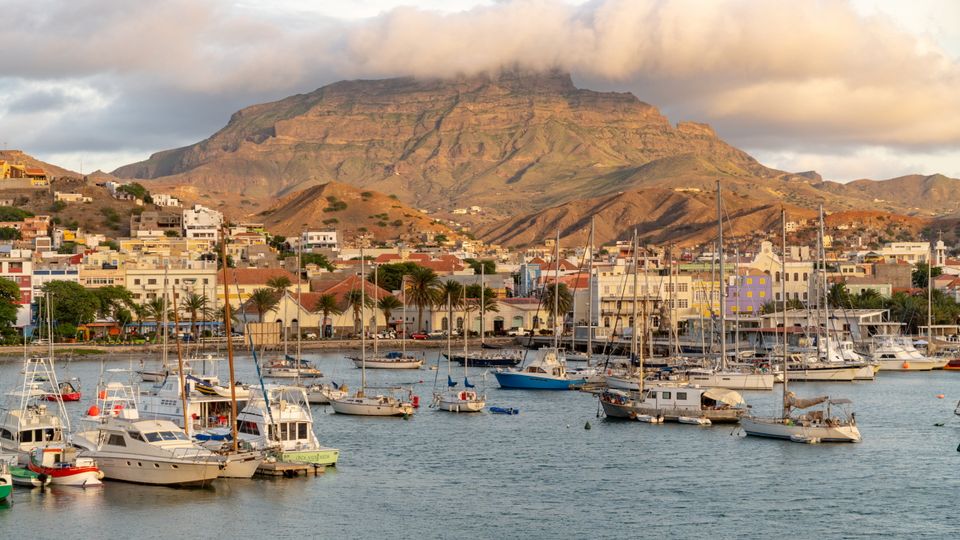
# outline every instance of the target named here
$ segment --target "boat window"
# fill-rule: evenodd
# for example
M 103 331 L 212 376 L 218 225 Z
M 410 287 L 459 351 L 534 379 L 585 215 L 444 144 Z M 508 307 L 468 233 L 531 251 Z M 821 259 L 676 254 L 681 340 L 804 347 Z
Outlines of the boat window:
M 33 431 L 31 430 L 27 430 L 22 432 L 21 431 L 20 442 L 33 442 Z
M 129 435 L 131 439 L 143 442 L 143 438 L 140 433 L 136 432 L 129 432 Z
M 173 440 L 177 440 L 177 438 L 174 432 L 166 431 L 165 432 L 161 432 L 159 433 L 162 439 L 166 441 Z
M 0 437 L 5 438 L 3 439 L 13 440 L 13 435 L 10 431 L 6 429 L 2 429 L 1 431 L 0 429 Z
M 648 393 L 648 397 L 651 399 L 656 399 L 657 395 L 657 392 L 655 391 L 651 391 Z
M 148 442 L 159 442 L 161 439 L 159 433 L 153 432 L 149 433 L 144 434 Z
M 281 423 L 280 426 L 281 440 L 289 440 L 288 425 L 287 423 Z
M 671 397 L 671 392 L 662 392 L 662 398 L 665 399 L 670 399 Z
M 307 433 L 307 428 L 308 424 L 306 423 L 298 423 L 298 434 L 297 438 L 300 439 L 306 439 L 308 438 Z
M 277 440 L 276 426 L 274 425 L 269 425 L 268 428 L 268 434 L 269 432 L 268 438 L 271 440 Z
M 116 434 L 110 434 L 106 444 L 114 446 L 126 447 L 125 441 L 122 435 Z
M 242 433 L 256 435 L 260 434 L 258 427 L 255 423 L 247 421 L 238 421 L 238 431 Z
M 175 435 L 178 440 L 189 440 L 185 433 L 179 432 L 174 432 Z
M 678 391 L 676 400 L 686 400 L 687 398 L 687 393 L 685 392 L 679 392 Z

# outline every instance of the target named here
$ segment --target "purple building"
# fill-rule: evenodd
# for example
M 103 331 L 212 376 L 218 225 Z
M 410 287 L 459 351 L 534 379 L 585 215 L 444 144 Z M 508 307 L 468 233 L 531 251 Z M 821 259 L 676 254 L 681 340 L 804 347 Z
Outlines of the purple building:
M 772 278 L 767 274 L 754 269 L 741 269 L 738 283 L 734 278 L 730 278 L 731 282 L 727 287 L 727 293 L 725 305 L 726 309 L 726 316 L 731 317 L 736 316 L 737 312 L 744 316 L 759 316 L 765 304 L 774 300 L 772 293 Z

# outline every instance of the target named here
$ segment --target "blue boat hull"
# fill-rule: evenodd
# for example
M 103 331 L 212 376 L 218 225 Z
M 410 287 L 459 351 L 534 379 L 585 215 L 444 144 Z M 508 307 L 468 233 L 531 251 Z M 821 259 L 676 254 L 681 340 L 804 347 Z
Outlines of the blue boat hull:
M 532 376 L 530 374 L 504 371 L 494 374 L 501 388 L 510 389 L 555 390 L 569 390 L 574 386 L 579 386 L 585 384 L 585 379 L 575 379 L 571 380 Z

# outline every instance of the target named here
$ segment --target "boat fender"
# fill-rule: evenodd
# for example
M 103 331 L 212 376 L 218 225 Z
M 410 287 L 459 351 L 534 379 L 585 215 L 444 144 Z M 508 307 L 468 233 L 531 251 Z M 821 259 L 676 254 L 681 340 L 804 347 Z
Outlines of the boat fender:
M 418 395 L 414 395 L 411 399 L 412 404 L 414 408 L 419 408 L 420 404 L 420 398 Z
M 588 420 L 584 425 L 584 429 L 587 430 L 591 430 L 592 428 L 591 424 Z
M 90 416 L 99 416 L 100 414 L 100 410 L 98 406 L 94 405 L 92 405 L 87 411 L 87 415 Z
M 939 399 L 944 399 L 945 395 L 943 394 L 938 394 L 936 397 Z
M 902 368 L 905 369 L 909 369 L 910 367 L 910 366 L 909 362 L 905 361 L 902 364 Z

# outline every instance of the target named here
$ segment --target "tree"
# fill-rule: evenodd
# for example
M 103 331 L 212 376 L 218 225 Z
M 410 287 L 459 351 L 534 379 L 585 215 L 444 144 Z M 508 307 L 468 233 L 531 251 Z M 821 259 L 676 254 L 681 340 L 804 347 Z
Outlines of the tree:
M 439 279 L 433 270 L 418 266 L 408 275 L 405 292 L 407 301 L 418 307 L 418 319 L 421 332 L 424 328 L 423 311 L 425 307 L 438 304 L 438 292 L 440 285 Z
M 474 270 L 474 273 L 478 275 L 481 274 L 481 267 L 483 267 L 483 273 L 490 275 L 496 273 L 496 264 L 494 260 L 480 260 L 469 258 L 463 260 Z
M 306 265 L 313 264 L 328 271 L 333 272 L 335 268 L 326 255 L 318 253 L 302 253 L 300 258 L 301 264 L 301 268 L 305 268 Z
M 317 299 L 312 311 L 321 313 L 323 318 L 321 322 L 321 333 L 324 334 L 323 337 L 329 337 L 325 335 L 327 319 L 332 315 L 339 315 L 343 313 L 343 311 L 338 304 L 336 296 L 332 294 L 323 294 Z
M 116 318 L 116 312 L 125 307 L 131 307 L 134 305 L 132 293 L 123 286 L 118 286 L 111 285 L 90 290 L 98 298 L 98 307 L 97 312 L 100 317 L 112 317 Z
M 0 227 L 0 240 L 21 240 L 22 238 L 21 232 L 12 227 Z
M 153 320 L 157 325 L 157 336 L 161 335 L 161 332 L 165 334 L 167 330 L 166 326 L 161 326 L 166 312 L 166 319 L 168 322 L 173 319 L 168 306 L 162 297 L 160 297 L 148 301 L 144 306 L 144 315 L 148 318 Z
M 855 295 L 852 299 L 853 306 L 858 309 L 882 309 L 884 306 L 884 299 L 877 289 L 867 288 L 861 290 L 859 294 Z
M 179 309 L 190 314 L 191 332 L 194 337 L 198 336 L 196 322 L 199 315 L 205 318 L 211 315 L 210 311 L 207 306 L 208 301 L 205 295 L 193 293 L 192 292 L 183 297 L 180 303 Z
M 560 283 L 558 288 L 557 284 L 550 284 L 545 286 L 541 302 L 542 306 L 550 313 L 549 319 L 553 328 L 556 328 L 557 323 L 554 319 L 554 307 L 556 301 L 557 307 L 557 316 L 563 318 L 567 312 L 571 309 L 573 301 L 573 296 L 566 284 Z M 558 298 L 555 301 L 555 290 Z
M 282 296 L 285 290 L 292 285 L 291 280 L 286 276 L 282 275 L 271 278 L 265 283 L 269 288 L 274 290 L 278 297 Z
M 835 283 L 830 288 L 827 295 L 828 305 L 833 308 L 852 308 L 852 301 L 851 296 L 844 283 Z
M 93 321 L 100 306 L 100 300 L 95 294 L 75 282 L 61 281 L 51 281 L 42 286 L 42 291 L 46 294 L 37 301 L 41 308 L 39 312 L 45 315 L 47 311 L 47 299 L 52 309 L 52 318 L 55 324 L 68 323 L 78 326 Z
M 0 206 L 0 221 L 22 221 L 28 217 L 34 217 L 33 213 L 23 209 L 9 206 Z
M 921 263 L 917 263 L 912 273 L 912 282 L 914 287 L 919 288 L 926 288 L 928 283 L 927 278 L 928 268 L 928 264 L 922 261 Z M 929 269 L 931 279 L 932 278 L 936 278 L 942 274 L 942 268 L 938 267 L 933 267 Z
M 449 303 L 450 309 L 455 310 L 462 309 L 465 302 L 465 288 L 458 282 L 451 280 L 447 280 L 441 284 L 436 295 L 436 306 L 445 306 Z
M 344 299 L 344 311 L 349 310 L 353 310 L 354 322 L 354 330 L 358 335 L 362 330 L 362 326 L 363 309 L 375 306 L 371 296 L 367 293 L 358 289 L 352 289 L 345 294 Z
M 497 303 L 495 291 L 488 287 L 484 287 L 483 292 L 483 302 L 484 312 L 499 312 L 499 307 Z M 474 284 L 466 287 L 466 298 L 471 299 L 476 299 L 476 309 L 479 309 L 481 291 L 480 293 L 480 284 Z
M 926 298 L 921 298 L 902 292 L 897 292 L 890 299 L 887 304 L 887 308 L 890 312 L 890 316 L 892 320 L 904 323 L 906 333 L 913 334 L 917 333 L 918 327 L 921 323 L 926 325 Z
M 132 183 L 124 184 L 117 188 L 117 191 L 123 192 L 131 195 L 146 202 L 151 202 L 149 192 L 142 184 L 135 182 L 130 182 Z
M 16 332 L 14 328 L 16 321 L 19 308 L 18 302 L 20 301 L 20 289 L 18 284 L 10 279 L 0 278 L 0 332 L 3 336 L 5 341 L 9 340 Z
M 392 316 L 393 310 L 403 307 L 403 303 L 393 295 L 385 295 L 377 303 L 377 308 L 381 310 L 383 314 L 387 325 L 389 326 Z
M 267 288 L 258 288 L 252 292 L 248 300 L 258 313 L 258 322 L 263 322 L 264 315 L 279 303 L 279 297 L 274 290 Z
M 422 267 L 413 262 L 406 262 L 402 263 L 380 264 L 368 273 L 367 280 L 371 283 L 375 282 L 374 272 L 376 275 L 376 282 L 379 287 L 389 291 L 393 291 L 401 289 L 404 276 L 412 273 Z

